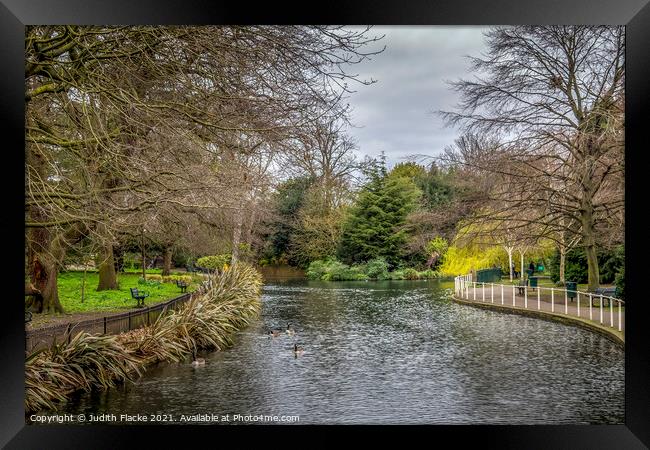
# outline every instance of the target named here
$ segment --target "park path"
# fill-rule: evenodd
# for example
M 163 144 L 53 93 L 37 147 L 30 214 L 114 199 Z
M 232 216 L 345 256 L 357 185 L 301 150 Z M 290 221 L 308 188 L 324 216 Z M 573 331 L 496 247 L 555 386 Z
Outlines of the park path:
M 538 311 L 573 318 L 578 318 L 596 325 L 612 328 L 617 331 L 619 330 L 619 307 L 617 302 L 612 302 L 609 306 L 606 298 L 601 308 L 599 296 L 593 296 L 593 304 L 590 308 L 589 297 L 581 293 L 579 298 L 565 299 L 565 291 L 561 289 L 554 289 L 553 303 L 550 288 L 541 289 L 527 288 L 527 300 L 525 294 L 519 290 L 517 286 L 513 286 L 487 283 L 483 286 L 478 282 L 476 288 L 470 287 L 463 290 L 462 295 L 456 294 L 458 298 L 467 301 L 506 307 L 510 309 L 521 310 Z M 620 310 L 620 331 L 625 332 L 625 310 L 623 306 Z

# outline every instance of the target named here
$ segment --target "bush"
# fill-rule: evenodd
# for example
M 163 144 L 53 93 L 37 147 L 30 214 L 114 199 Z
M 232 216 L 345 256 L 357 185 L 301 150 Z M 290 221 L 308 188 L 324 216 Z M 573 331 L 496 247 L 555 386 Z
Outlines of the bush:
M 222 269 L 226 265 L 230 264 L 232 258 L 232 254 L 222 254 L 220 255 L 205 256 L 197 259 L 196 264 L 197 267 L 200 267 L 213 270 L 218 269 Z
M 139 285 L 150 286 L 157 286 L 161 284 L 162 280 L 149 279 L 149 277 L 155 276 L 153 275 L 147 275 L 148 278 L 146 280 L 142 278 L 143 277 L 138 278 L 138 283 Z
M 368 262 L 365 268 L 365 272 L 367 276 L 371 279 L 376 279 L 383 280 L 388 279 L 389 275 L 388 268 L 388 264 L 384 258 L 377 258 Z
M 412 268 L 407 268 L 403 270 L 403 275 L 405 279 L 410 280 L 415 280 L 419 279 L 419 275 L 418 271 Z
M 404 274 L 404 270 L 400 269 L 394 271 L 389 274 L 389 279 L 394 280 L 404 280 L 405 278 Z
M 334 259 L 323 261 L 320 260 L 314 261 L 308 266 L 307 273 L 308 278 L 313 280 L 334 281 L 364 280 L 368 278 L 364 270 L 363 266 L 355 266 L 351 267 L 337 260 Z
M 424 279 L 429 279 L 438 278 L 440 277 L 440 273 L 438 271 L 434 271 L 434 270 L 429 269 L 418 273 L 419 274 L 419 278 Z
M 188 284 L 192 282 L 192 276 L 190 275 L 168 275 L 170 276 L 166 276 L 162 277 L 162 282 L 165 283 L 175 283 L 178 281 L 182 281 Z
M 310 263 L 310 264 L 306 272 L 307 277 L 312 280 L 320 280 L 324 276 L 327 271 L 328 261 L 317 260 Z
M 625 268 L 623 265 L 619 271 L 616 276 L 615 278 L 616 292 L 617 296 L 622 300 L 625 300 Z

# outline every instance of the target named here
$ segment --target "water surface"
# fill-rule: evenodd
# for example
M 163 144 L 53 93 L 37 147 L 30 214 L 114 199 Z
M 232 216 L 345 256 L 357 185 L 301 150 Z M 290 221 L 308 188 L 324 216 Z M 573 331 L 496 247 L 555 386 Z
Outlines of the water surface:
M 454 304 L 448 297 L 454 282 L 424 281 L 348 282 L 317 282 L 302 280 L 288 280 L 268 283 L 264 288 L 261 319 L 237 335 L 236 345 L 227 351 L 205 354 L 206 366 L 194 368 L 188 363 L 153 366 L 137 383 L 99 393 L 80 395 L 67 404 L 64 413 L 169 414 L 177 423 L 180 415 L 212 414 L 220 417 L 229 414 L 229 424 L 235 415 L 298 415 L 300 424 L 401 424 L 619 424 L 624 422 L 624 352 L 619 346 L 597 333 L 553 322 Z M 269 328 L 285 329 L 289 322 L 297 334 L 270 338 L 265 334 Z M 296 359 L 292 349 L 295 342 L 305 348 L 305 353 Z

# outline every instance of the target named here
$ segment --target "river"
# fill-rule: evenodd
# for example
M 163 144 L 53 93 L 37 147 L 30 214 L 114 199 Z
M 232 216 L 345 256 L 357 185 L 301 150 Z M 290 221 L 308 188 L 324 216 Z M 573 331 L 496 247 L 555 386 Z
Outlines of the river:
M 109 414 L 160 414 L 179 422 L 182 415 L 206 414 L 204 423 L 260 423 L 261 416 L 297 416 L 300 424 L 624 424 L 624 351 L 605 337 L 580 328 L 542 320 L 469 307 L 450 301 L 451 281 L 319 282 L 293 279 L 266 283 L 263 292 L 261 317 L 237 335 L 236 344 L 226 351 L 206 353 L 206 365 L 195 368 L 189 362 L 152 366 L 137 383 L 106 391 L 76 395 L 61 412 L 90 415 Z M 268 337 L 268 328 L 286 329 L 288 322 L 297 334 Z M 297 358 L 292 349 L 295 342 L 306 350 Z

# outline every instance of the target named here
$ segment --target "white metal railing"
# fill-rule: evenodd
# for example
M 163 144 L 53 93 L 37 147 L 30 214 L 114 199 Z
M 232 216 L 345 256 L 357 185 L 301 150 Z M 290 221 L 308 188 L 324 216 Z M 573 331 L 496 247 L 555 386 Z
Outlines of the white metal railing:
M 589 320 L 597 321 L 601 324 L 607 324 L 621 332 L 623 328 L 623 309 L 625 302 L 617 298 L 593 293 L 554 287 L 537 287 L 512 285 L 510 294 L 506 289 L 509 285 L 473 281 L 472 274 L 455 277 L 455 295 L 463 299 L 486 303 L 498 303 L 505 306 L 508 295 L 512 297 L 512 306 L 556 313 L 556 298 L 563 299 L 563 309 L 565 315 L 586 318 L 588 313 Z M 529 302 L 529 290 L 534 292 L 533 301 Z M 598 306 L 593 305 L 594 299 L 598 299 Z M 581 305 L 581 295 L 583 300 L 588 299 L 586 307 L 584 300 Z M 477 300 L 477 289 L 482 290 Z M 604 300 L 608 301 L 608 307 L 603 306 Z M 542 301 L 542 291 L 547 293 Z

